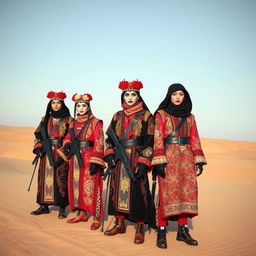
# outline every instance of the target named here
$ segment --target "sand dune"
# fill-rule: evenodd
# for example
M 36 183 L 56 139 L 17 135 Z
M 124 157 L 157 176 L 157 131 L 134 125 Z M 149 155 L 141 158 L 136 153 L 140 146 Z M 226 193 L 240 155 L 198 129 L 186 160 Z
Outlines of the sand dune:
M 190 223 L 191 233 L 199 242 L 199 247 L 191 247 L 175 240 L 176 234 L 176 222 L 171 222 L 168 227 L 168 250 L 160 250 L 155 246 L 156 236 L 155 231 L 146 232 L 145 243 L 141 245 L 133 245 L 134 227 L 130 222 L 126 234 L 118 235 L 114 237 L 106 237 L 99 231 L 93 231 L 89 229 L 91 220 L 87 223 L 67 224 L 65 220 L 59 220 L 57 216 L 58 212 L 55 206 L 49 215 L 37 216 L 31 216 L 29 212 L 37 207 L 35 202 L 36 190 L 36 176 L 32 186 L 31 191 L 27 193 L 27 188 L 33 168 L 30 161 L 33 157 L 31 150 L 33 143 L 33 134 L 34 128 L 14 127 L 0 127 L 0 192 L 1 196 L 0 213 L 0 255 L 6 256 L 27 255 L 107 255 L 141 255 L 213 255 L 256 255 L 256 226 L 254 219 L 256 212 L 255 200 L 256 196 L 256 143 L 240 141 L 201 139 L 208 162 L 203 175 L 198 179 L 199 185 L 199 216 Z M 112 218 L 110 216 L 105 226 L 109 224 Z M 75 216 L 71 211 L 68 217 Z

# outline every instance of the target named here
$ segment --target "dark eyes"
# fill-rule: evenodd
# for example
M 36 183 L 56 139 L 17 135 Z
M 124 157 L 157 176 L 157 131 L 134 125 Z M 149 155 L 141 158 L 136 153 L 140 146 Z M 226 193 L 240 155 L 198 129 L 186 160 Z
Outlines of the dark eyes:
M 129 97 L 130 95 L 134 97 L 138 95 L 135 93 L 130 93 L 132 94 L 126 93 L 125 92 L 124 96 Z
M 77 103 L 77 107 L 86 107 L 88 105 L 84 104 L 80 104 L 82 105 L 78 104 Z

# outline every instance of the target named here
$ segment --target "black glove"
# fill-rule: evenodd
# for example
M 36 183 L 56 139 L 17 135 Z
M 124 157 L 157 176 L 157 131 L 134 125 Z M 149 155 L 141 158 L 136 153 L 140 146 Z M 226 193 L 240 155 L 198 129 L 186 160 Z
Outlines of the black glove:
M 137 169 L 136 167 L 137 172 L 135 176 L 136 179 L 139 179 L 146 174 L 149 168 L 148 167 L 148 166 L 142 163 L 137 163 Z
M 204 163 L 196 163 L 197 171 L 197 176 L 200 176 L 201 175 L 203 171 L 203 167 Z
M 162 177 L 163 178 L 165 178 L 165 168 L 167 164 L 165 163 L 161 164 L 159 164 L 154 166 L 153 169 L 152 173 L 153 177 L 156 177 L 158 175 Z
M 108 163 L 108 166 L 113 167 L 115 166 L 114 161 L 114 154 L 110 154 L 104 157 L 104 161 Z
M 97 173 L 100 169 L 100 166 L 99 165 L 95 163 L 91 163 L 90 166 L 90 175 L 92 176 Z
M 67 144 L 63 146 L 63 151 L 66 156 L 69 154 L 71 148 L 70 144 Z
M 56 169 L 57 168 L 60 167 L 64 161 L 59 155 L 54 165 Z
M 100 170 L 100 174 L 103 178 L 105 174 L 105 173 L 103 168 L 101 168 Z
M 41 155 L 42 151 L 42 147 L 36 147 L 38 148 L 34 148 L 33 151 L 34 154 L 42 156 Z

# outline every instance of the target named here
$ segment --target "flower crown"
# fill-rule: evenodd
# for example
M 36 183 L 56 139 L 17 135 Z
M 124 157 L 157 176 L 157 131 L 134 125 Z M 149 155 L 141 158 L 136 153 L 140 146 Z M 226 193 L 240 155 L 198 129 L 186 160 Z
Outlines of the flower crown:
M 119 87 L 118 88 L 123 90 L 124 91 L 129 91 L 133 90 L 134 91 L 139 91 L 142 87 L 143 89 L 143 85 L 142 82 L 137 80 L 135 81 L 129 82 L 125 80 L 124 80 L 119 83 Z
M 72 101 L 77 102 L 88 102 L 92 100 L 94 98 L 89 94 L 88 93 L 82 94 L 77 94 L 77 93 L 72 96 Z
M 51 100 L 60 100 L 65 101 L 63 100 L 67 97 L 65 93 L 63 92 L 58 92 L 50 91 L 49 93 L 48 91 L 47 98 L 49 98 Z

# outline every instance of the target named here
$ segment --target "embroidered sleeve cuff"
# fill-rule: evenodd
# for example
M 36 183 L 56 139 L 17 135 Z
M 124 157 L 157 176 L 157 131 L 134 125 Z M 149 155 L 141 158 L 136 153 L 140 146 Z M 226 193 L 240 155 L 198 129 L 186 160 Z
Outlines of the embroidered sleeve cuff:
M 68 144 L 72 142 L 71 140 L 67 139 L 63 141 L 63 147 Z
M 148 160 L 148 159 L 141 156 L 139 158 L 138 156 L 137 162 L 138 164 L 138 162 L 146 165 L 150 168 L 151 164 L 151 160 Z
M 207 162 L 204 156 L 195 156 L 194 159 L 195 164 L 198 163 L 202 163 L 207 164 Z
M 157 156 L 153 157 L 152 164 L 153 165 L 161 164 L 166 163 L 167 163 L 167 161 L 166 156 L 162 155 L 163 156 Z
M 104 155 L 104 157 L 105 157 L 110 154 L 113 154 L 114 156 L 115 152 L 114 149 L 110 149 L 106 150 L 106 151 Z
M 34 150 L 38 148 L 42 148 L 43 147 L 42 143 L 39 143 L 35 145 L 33 151 L 34 155 L 35 153 L 35 151 Z
M 107 167 L 106 166 L 104 160 L 101 158 L 95 157 L 93 156 L 91 157 L 89 162 L 91 163 L 95 163 L 99 165 L 103 168 Z

